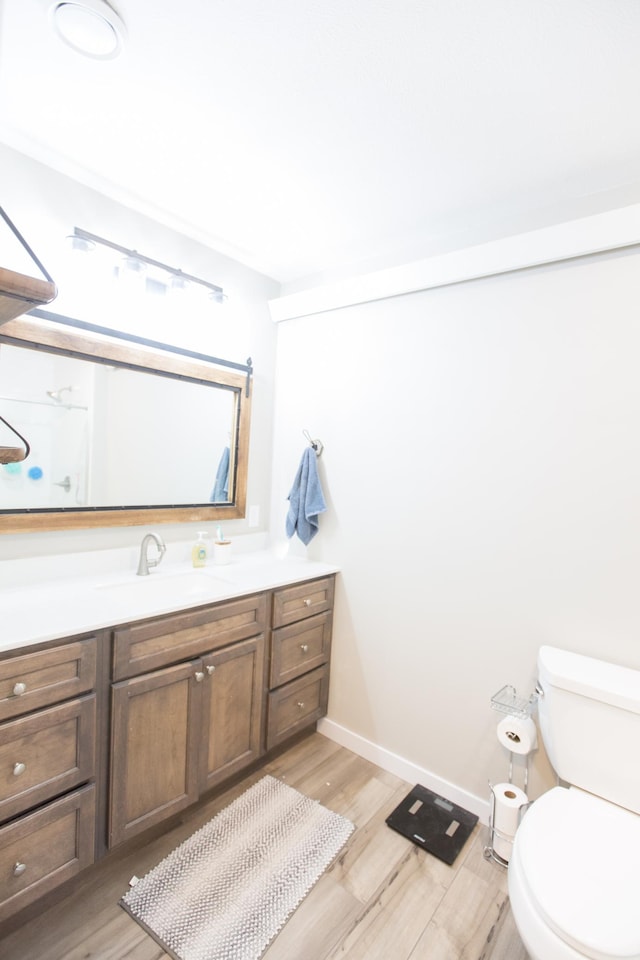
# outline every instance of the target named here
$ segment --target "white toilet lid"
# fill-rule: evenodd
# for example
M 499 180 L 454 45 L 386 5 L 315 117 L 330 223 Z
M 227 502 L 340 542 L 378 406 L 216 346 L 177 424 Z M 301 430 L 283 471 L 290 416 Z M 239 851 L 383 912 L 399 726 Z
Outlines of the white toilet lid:
M 556 787 L 540 797 L 528 810 L 517 832 L 515 841 L 530 892 L 545 920 L 558 936 L 587 957 L 597 960 L 637 960 L 640 956 L 640 816 L 578 789 Z

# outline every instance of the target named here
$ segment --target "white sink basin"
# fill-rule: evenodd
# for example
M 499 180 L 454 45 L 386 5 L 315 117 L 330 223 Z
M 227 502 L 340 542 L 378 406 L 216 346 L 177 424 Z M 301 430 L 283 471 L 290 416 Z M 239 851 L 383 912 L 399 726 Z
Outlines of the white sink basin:
M 216 600 L 229 591 L 229 584 L 204 572 L 187 572 L 183 573 L 164 575 L 151 573 L 146 576 L 135 576 L 130 580 L 98 585 L 95 589 L 119 601 L 138 603 L 172 604 L 181 601 Z

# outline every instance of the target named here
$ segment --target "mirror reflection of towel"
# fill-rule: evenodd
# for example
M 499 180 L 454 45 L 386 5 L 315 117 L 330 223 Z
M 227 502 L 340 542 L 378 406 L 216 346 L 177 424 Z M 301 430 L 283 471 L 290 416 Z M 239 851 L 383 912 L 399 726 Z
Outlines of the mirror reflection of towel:
M 317 468 L 317 458 L 314 450 L 310 446 L 303 453 L 298 470 L 288 497 L 290 504 L 286 520 L 286 533 L 289 538 L 296 534 L 306 546 L 318 532 L 318 515 L 327 510 L 321 486 Z
M 230 464 L 230 451 L 229 447 L 225 447 L 219 462 L 216 474 L 214 487 L 210 497 L 210 502 L 217 503 L 228 501 L 229 468 Z

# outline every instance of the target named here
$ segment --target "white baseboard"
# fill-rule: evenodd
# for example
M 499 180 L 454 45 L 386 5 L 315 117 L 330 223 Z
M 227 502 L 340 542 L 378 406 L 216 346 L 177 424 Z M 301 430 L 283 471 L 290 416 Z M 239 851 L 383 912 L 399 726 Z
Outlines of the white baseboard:
M 489 821 L 490 807 L 489 799 L 483 799 L 460 788 L 412 762 L 370 741 L 327 718 L 322 718 L 317 725 L 317 732 L 413 785 L 419 784 L 478 816 L 481 822 L 486 825 Z

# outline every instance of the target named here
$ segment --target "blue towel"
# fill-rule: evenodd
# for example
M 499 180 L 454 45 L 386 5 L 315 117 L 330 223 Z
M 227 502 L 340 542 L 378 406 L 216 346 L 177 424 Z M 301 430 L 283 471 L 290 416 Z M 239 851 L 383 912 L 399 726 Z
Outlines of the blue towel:
M 292 487 L 288 497 L 290 504 L 286 520 L 286 533 L 290 539 L 295 533 L 306 546 L 318 532 L 318 515 L 327 510 L 321 486 L 317 468 L 317 458 L 314 450 L 310 446 L 304 452 Z
M 227 445 L 224 449 L 218 465 L 217 470 L 214 487 L 210 496 L 210 502 L 216 503 L 228 501 L 229 470 L 230 462 L 230 450 Z

